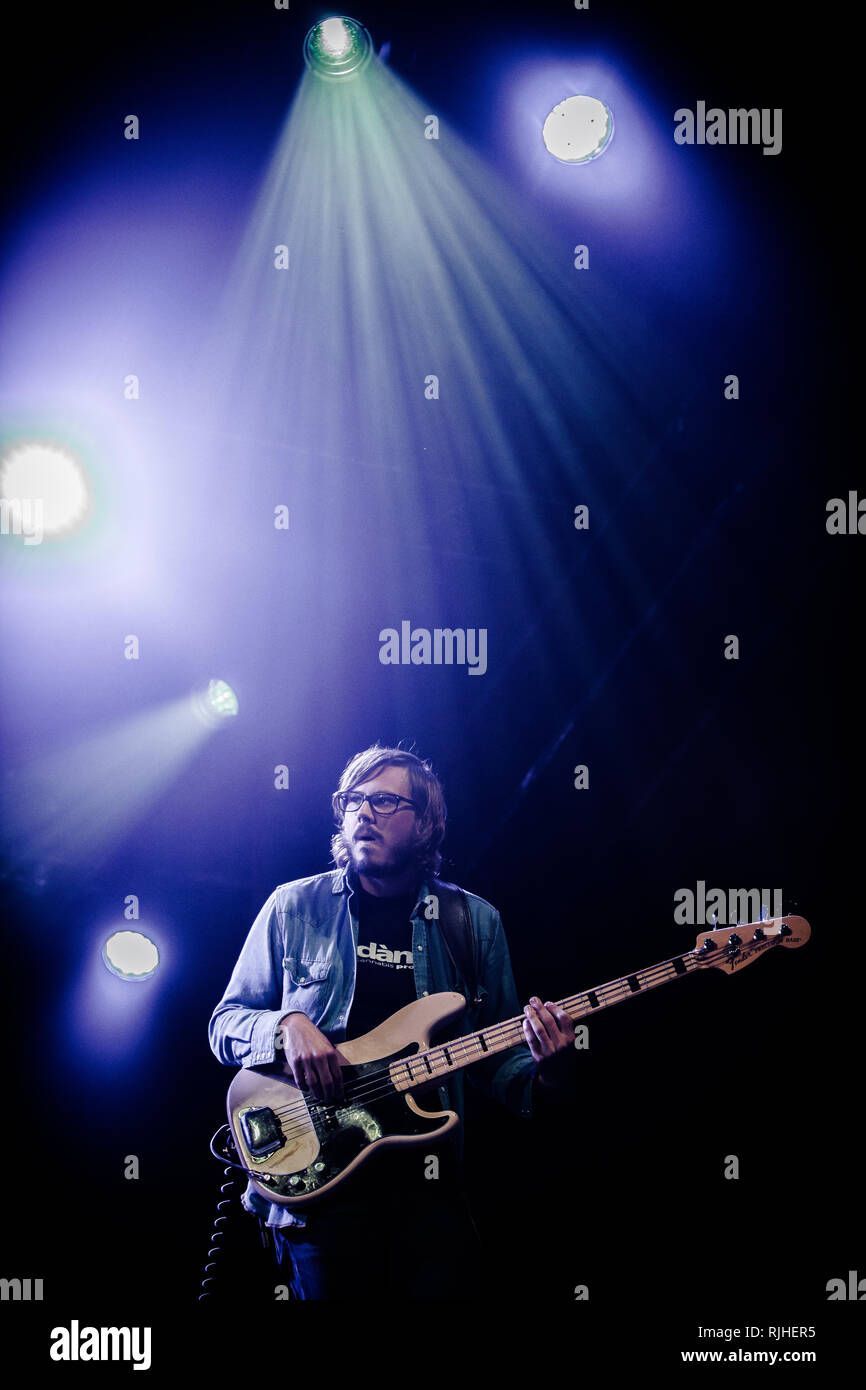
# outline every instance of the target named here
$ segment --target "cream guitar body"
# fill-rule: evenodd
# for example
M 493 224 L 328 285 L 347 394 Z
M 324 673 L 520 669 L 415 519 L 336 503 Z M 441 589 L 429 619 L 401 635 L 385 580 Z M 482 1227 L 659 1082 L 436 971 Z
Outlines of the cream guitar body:
M 342 1064 L 344 1099 L 333 1105 L 318 1104 L 295 1085 L 284 1063 L 238 1071 L 228 1092 L 228 1118 L 240 1156 L 258 1191 L 272 1202 L 294 1206 L 306 1204 L 347 1177 L 376 1152 L 386 1147 L 424 1144 L 453 1130 L 460 1121 L 453 1110 L 424 1111 L 411 1093 L 424 1089 L 423 1082 L 408 1089 L 406 1061 L 428 1051 L 432 1036 L 461 1019 L 465 1005 L 462 994 L 442 992 L 408 1004 L 364 1036 L 341 1043 L 336 1049 Z M 430 1070 L 430 1087 L 442 1084 Z

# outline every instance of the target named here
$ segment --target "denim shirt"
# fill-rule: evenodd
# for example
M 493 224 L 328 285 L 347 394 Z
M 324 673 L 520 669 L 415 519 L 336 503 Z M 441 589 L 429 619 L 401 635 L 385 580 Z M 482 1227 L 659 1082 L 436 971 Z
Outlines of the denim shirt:
M 335 1046 L 344 1041 L 355 990 L 359 925 L 350 875 L 343 869 L 283 884 L 272 893 L 253 923 L 223 996 L 213 1012 L 208 1028 L 210 1047 L 219 1061 L 235 1068 L 260 1066 L 277 1061 L 276 1026 L 288 1012 L 302 1011 Z M 471 1000 L 469 987 L 457 973 L 432 912 L 428 883 L 423 881 L 411 917 L 416 997 L 454 989 L 468 1000 L 459 1030 L 462 1035 L 521 1014 L 500 913 L 478 896 L 466 894 L 477 943 L 479 1004 Z M 536 1068 L 527 1047 L 517 1045 L 471 1066 L 465 1073 L 483 1092 L 522 1116 L 531 1116 L 533 1083 Z M 306 1225 L 302 1215 L 262 1197 L 249 1182 L 241 1201 L 247 1210 L 263 1218 L 268 1226 Z M 442 1104 L 464 1118 L 463 1071 L 459 1071 L 437 1090 Z M 462 1122 L 455 1139 L 458 1156 L 462 1153 Z

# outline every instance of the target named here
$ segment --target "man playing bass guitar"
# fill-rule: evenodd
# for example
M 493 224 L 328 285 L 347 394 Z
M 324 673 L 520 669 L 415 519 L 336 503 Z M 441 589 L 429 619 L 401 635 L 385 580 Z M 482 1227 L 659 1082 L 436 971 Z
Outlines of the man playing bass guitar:
M 364 1036 L 407 1004 L 450 990 L 467 999 L 462 1028 L 484 1029 L 520 1013 L 506 940 L 498 912 L 481 898 L 465 893 L 474 947 L 476 977 L 470 982 L 438 919 L 436 887 L 447 814 L 441 786 L 429 763 L 409 752 L 375 745 L 349 760 L 332 800 L 336 829 L 331 845 L 336 871 L 282 885 L 269 897 L 249 933 L 226 990 L 209 1021 L 210 1045 L 219 1062 L 244 1069 L 281 1063 L 309 1107 L 338 1107 L 343 1098 L 344 1074 L 338 1050 L 341 1043 Z M 332 1190 L 300 1209 L 268 1199 L 251 1179 L 242 1201 L 273 1230 L 282 1270 L 295 1298 L 303 1299 L 365 1298 L 472 1299 L 480 1295 L 481 1255 L 461 1176 L 462 1128 L 456 1125 L 440 1144 L 385 1145 Z M 533 997 L 522 1012 L 526 1047 L 513 1046 L 467 1068 L 466 1074 L 475 1085 L 519 1115 L 529 1117 L 540 1101 L 569 1097 L 574 1085 L 574 1023 L 561 1008 Z M 463 1075 L 461 1071 L 419 1098 L 425 1110 L 463 1112 Z

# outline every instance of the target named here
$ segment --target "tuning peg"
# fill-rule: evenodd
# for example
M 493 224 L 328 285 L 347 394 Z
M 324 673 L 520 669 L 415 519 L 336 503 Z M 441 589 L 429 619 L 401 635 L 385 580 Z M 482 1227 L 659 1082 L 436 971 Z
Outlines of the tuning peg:
M 779 929 L 779 935 L 783 937 L 793 934 L 789 926 L 786 922 L 782 922 Z
M 753 935 L 753 940 L 757 941 L 764 940 L 766 935 L 762 927 L 757 927 Z

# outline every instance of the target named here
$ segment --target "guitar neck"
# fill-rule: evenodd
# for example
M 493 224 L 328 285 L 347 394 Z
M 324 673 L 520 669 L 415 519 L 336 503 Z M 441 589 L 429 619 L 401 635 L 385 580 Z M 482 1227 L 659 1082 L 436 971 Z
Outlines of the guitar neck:
M 392 1064 L 391 1075 L 396 1089 L 407 1091 L 444 1077 L 516 1045 L 526 1045 L 523 1024 L 525 1014 L 438 1045 Z M 557 1005 L 576 1021 L 683 976 L 700 967 L 692 951 L 584 992 L 560 1000 Z

